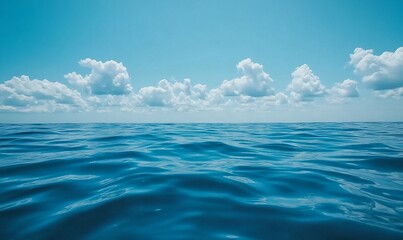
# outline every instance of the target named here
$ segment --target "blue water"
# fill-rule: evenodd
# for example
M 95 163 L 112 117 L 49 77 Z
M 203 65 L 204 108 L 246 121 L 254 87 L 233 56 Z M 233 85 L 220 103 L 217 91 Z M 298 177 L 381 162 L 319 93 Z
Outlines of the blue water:
M 403 239 L 403 123 L 294 123 L 290 124 L 20 124 L 0 124 L 0 239 Z

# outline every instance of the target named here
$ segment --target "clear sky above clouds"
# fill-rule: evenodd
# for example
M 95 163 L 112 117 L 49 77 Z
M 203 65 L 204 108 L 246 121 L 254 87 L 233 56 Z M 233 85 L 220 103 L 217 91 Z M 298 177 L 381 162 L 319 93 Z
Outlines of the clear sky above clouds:
M 0 122 L 232 122 L 315 121 L 403 121 L 403 1 L 339 0 L 288 0 L 278 1 L 202 0 L 151 1 L 39 0 L 1 0 L 0 5 Z

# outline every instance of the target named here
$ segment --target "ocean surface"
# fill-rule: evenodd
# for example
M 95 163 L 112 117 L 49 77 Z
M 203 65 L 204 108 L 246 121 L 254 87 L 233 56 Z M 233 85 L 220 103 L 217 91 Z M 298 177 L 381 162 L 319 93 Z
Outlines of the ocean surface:
M 272 123 L 268 124 L 0 124 L 0 239 L 232 239 L 403 239 L 403 123 Z

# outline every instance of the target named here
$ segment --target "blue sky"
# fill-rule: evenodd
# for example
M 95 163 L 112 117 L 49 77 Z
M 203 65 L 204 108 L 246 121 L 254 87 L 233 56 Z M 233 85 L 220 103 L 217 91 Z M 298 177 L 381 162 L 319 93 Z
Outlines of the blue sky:
M 33 121 L 37 122 L 56 121 L 178 122 L 211 121 L 228 122 L 285 121 L 403 121 L 402 97 L 403 93 L 403 49 L 403 1 L 327 1 L 323 0 L 297 1 L 122 1 L 47 1 L 35 0 L 20 1 L 2 0 L 0 4 L 0 117 L 1 122 Z

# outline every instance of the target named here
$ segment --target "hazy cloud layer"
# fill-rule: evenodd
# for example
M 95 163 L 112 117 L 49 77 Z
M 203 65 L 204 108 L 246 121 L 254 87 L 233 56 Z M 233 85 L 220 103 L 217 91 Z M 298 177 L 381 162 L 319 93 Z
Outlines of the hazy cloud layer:
M 403 97 L 403 87 L 398 88 L 389 90 L 379 91 L 375 91 L 375 95 L 382 98 L 393 98 L 400 99 L 400 97 Z

